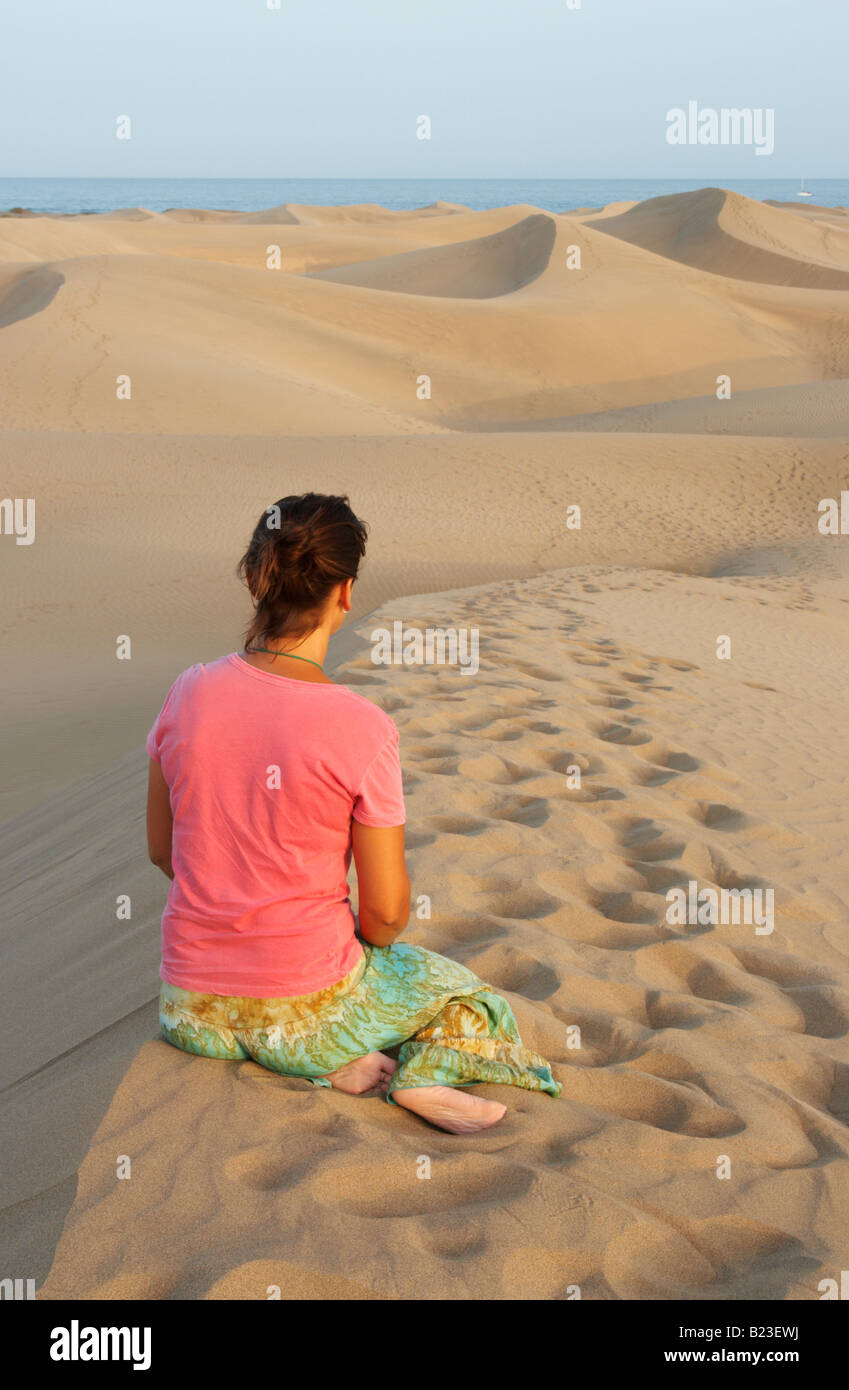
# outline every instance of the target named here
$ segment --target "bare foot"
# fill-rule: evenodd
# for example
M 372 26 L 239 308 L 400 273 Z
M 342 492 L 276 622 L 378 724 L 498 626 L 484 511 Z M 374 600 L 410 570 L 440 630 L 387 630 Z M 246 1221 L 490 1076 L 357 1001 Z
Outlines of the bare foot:
M 444 1086 L 429 1086 L 398 1089 L 392 1093 L 392 1100 L 434 1125 L 451 1133 L 462 1134 L 479 1131 L 497 1123 L 506 1113 L 506 1105 L 468 1094 L 460 1090 Z
M 375 1052 L 356 1059 L 340 1068 L 326 1077 L 330 1082 L 332 1087 L 348 1094 L 359 1095 L 375 1089 L 385 1092 L 392 1074 L 397 1069 L 398 1063 L 388 1056 L 379 1052 Z

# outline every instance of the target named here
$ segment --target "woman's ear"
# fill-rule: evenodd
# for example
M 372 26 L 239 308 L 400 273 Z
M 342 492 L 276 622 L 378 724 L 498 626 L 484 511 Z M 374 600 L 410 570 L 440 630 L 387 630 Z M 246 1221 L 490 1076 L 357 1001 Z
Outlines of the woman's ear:
M 349 612 L 352 605 L 352 590 L 354 581 L 352 577 L 343 582 L 340 589 L 340 604 L 343 608 L 345 612 Z

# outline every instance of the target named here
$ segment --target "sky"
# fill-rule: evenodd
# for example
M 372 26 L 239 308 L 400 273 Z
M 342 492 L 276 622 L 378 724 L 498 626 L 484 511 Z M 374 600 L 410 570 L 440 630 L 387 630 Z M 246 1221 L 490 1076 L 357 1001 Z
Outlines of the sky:
M 847 0 L 425 0 L 278 0 L 172 0 L 0 0 L 0 177 L 620 178 L 845 178 L 849 108 Z M 667 113 L 694 100 L 702 107 L 774 110 L 775 152 L 760 157 L 753 146 L 671 146 L 667 140 Z M 130 140 L 115 137 L 119 116 L 130 116 Z M 420 116 L 430 117 L 431 139 L 416 137 Z

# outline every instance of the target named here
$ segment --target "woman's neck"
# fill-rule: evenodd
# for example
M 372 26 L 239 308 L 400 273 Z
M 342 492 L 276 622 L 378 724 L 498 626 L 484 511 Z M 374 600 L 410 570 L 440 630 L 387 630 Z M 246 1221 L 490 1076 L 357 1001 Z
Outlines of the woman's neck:
M 326 658 L 330 633 L 322 628 L 318 628 L 302 639 L 283 636 L 276 638 L 267 638 L 252 645 L 254 650 L 242 652 L 243 659 L 259 669 L 290 678 L 316 683 L 332 683 L 322 669 Z M 256 650 L 257 646 L 267 649 L 263 651 Z

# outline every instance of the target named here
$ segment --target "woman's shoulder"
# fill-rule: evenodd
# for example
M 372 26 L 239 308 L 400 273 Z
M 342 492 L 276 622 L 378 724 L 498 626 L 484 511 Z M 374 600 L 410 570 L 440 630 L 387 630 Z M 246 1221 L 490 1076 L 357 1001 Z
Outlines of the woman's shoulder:
M 170 702 L 182 695 L 186 694 L 199 680 L 224 668 L 227 660 L 226 656 L 206 663 L 200 662 L 194 663 L 180 671 L 172 680 L 166 695 L 166 703 Z
M 176 677 L 173 682 L 172 688 L 183 687 L 188 687 L 198 679 L 224 669 L 228 657 L 224 656 L 209 662 L 197 662 L 183 669 Z
M 361 727 L 372 731 L 375 737 L 384 743 L 390 736 L 398 738 L 397 726 L 391 716 L 372 700 L 362 695 L 357 691 L 342 683 L 334 682 L 334 688 L 343 699 L 344 706 L 351 720 L 355 722 Z

